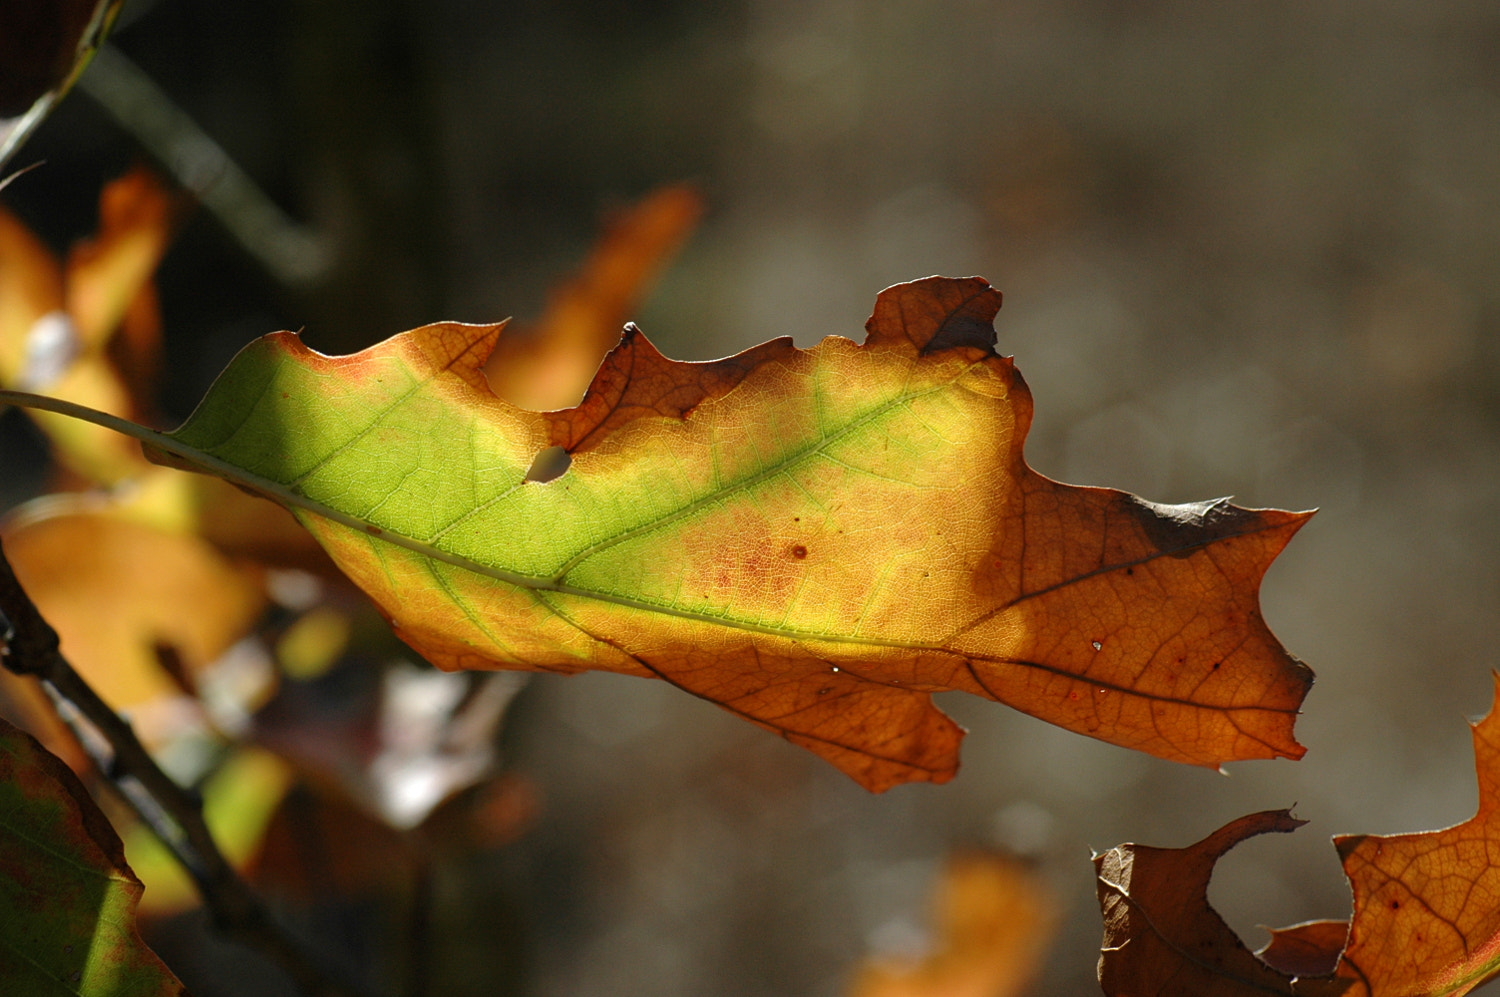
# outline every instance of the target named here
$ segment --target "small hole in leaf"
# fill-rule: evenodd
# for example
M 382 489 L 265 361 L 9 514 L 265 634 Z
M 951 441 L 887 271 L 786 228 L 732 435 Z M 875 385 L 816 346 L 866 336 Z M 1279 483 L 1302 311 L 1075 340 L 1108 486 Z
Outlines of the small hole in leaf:
M 551 446 L 539 451 L 525 477 L 525 481 L 543 483 L 551 481 L 559 477 L 569 469 L 571 462 L 571 457 L 565 449 L 559 446 Z

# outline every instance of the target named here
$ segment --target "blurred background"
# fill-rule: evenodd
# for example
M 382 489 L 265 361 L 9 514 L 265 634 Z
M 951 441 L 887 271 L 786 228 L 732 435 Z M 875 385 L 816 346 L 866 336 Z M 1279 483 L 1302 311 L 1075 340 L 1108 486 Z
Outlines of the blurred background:
M 1490 707 L 1500 598 L 1500 6 L 1475 2 L 1262 3 L 741 0 L 717 4 L 606 0 L 485 4 L 447 0 L 129 0 L 113 44 L 283 212 L 281 236 L 253 250 L 210 210 L 184 221 L 157 274 L 163 333 L 162 421 L 175 424 L 240 345 L 275 328 L 302 329 L 315 349 L 342 354 L 427 321 L 534 318 L 589 251 L 605 218 L 665 183 L 695 183 L 707 210 L 635 319 L 669 357 L 716 358 L 778 335 L 857 338 L 881 287 L 930 274 L 985 276 L 1005 293 L 998 347 L 1016 358 L 1037 399 L 1028 460 L 1048 476 L 1179 502 L 1233 494 L 1240 505 L 1322 509 L 1268 573 L 1261 599 L 1272 630 L 1319 674 L 1298 727 L 1305 760 L 1233 764 L 1226 775 L 1177 766 L 1065 733 L 1000 706 L 950 693 L 937 699 L 969 731 L 957 780 L 871 795 L 813 756 L 662 684 L 603 675 L 531 678 L 500 732 L 505 767 L 535 795 L 528 826 L 507 843 L 439 863 L 430 879 L 433 994 L 838 996 L 862 957 L 917 953 L 930 943 L 927 898 L 946 855 L 959 846 L 999 846 L 1030 860 L 1055 891 L 1063 914 L 1035 994 L 1092 994 L 1100 929 L 1089 856 L 1124 841 L 1183 846 L 1244 812 L 1295 805 L 1307 828 L 1242 845 L 1219 867 L 1211 898 L 1253 948 L 1265 939 L 1256 926 L 1347 915 L 1349 898 L 1328 834 L 1424 831 L 1470 818 L 1477 798 L 1467 719 Z M 1 201 L 59 252 L 94 230 L 100 186 L 154 155 L 142 137 L 87 91 L 70 95 L 11 165 L 46 161 L 0 194 Z M 20 414 L 0 416 L 0 483 L 9 506 L 46 488 L 43 438 Z M 161 951 L 198 995 L 248 993 L 195 945 Z

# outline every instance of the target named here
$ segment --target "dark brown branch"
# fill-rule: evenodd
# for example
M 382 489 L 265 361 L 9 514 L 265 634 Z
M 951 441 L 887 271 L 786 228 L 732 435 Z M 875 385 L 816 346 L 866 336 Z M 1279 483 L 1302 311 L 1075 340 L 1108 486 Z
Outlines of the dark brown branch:
M 112 710 L 60 654 L 57 634 L 44 619 L 20 585 L 0 547 L 0 662 L 14 674 L 34 676 L 42 681 L 57 702 L 62 719 L 70 724 L 102 773 L 138 815 L 156 833 L 192 877 L 219 930 L 261 951 L 278 965 L 311 997 L 360 997 L 362 989 L 336 979 L 275 923 L 268 911 L 220 852 L 202 817 L 200 799 L 165 775 L 141 744 L 129 723 Z

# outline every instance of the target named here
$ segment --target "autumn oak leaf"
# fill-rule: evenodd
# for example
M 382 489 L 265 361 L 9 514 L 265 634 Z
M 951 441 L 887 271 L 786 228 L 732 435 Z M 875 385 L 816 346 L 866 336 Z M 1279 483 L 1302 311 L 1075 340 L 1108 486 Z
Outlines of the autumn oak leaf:
M 1290 966 L 1289 950 L 1301 955 L 1294 930 L 1275 949 L 1286 961 L 1277 969 L 1248 949 L 1210 905 L 1206 894 L 1215 863 L 1240 841 L 1267 832 L 1289 833 L 1305 823 L 1284 810 L 1255 813 L 1231 822 L 1200 842 L 1178 850 L 1124 843 L 1094 858 L 1098 896 L 1105 925 L 1098 978 L 1107 997 L 1244 997 L 1267 994 L 1330 996 L 1343 993 L 1348 983 L 1329 979 L 1301 981 Z
M 1033 400 L 1011 360 L 994 352 L 999 293 L 981 279 L 928 278 L 881 292 L 862 345 L 834 336 L 805 351 L 780 338 L 715 363 L 669 361 L 631 326 L 576 408 L 538 414 L 494 396 L 481 369 L 502 328 L 445 323 L 412 330 L 349 357 L 319 356 L 291 333 L 270 334 L 242 350 L 183 427 L 166 436 L 112 422 L 144 439 L 158 459 L 218 475 L 289 506 L 413 647 L 442 668 L 509 668 L 571 673 L 594 669 L 665 679 L 816 752 L 871 789 L 954 776 L 962 730 L 930 703 L 932 692 L 957 689 L 996 700 L 1066 728 L 1169 759 L 1214 767 L 1227 760 L 1302 755 L 1291 728 L 1313 675 L 1278 644 L 1258 611 L 1259 579 L 1308 514 L 1240 509 L 1223 500 L 1164 507 L 1115 490 L 1061 485 L 1030 470 L 1021 454 Z
M 1106 926 L 1099 975 L 1107 996 L 1283 994 L 1356 997 L 1459 997 L 1500 975 L 1500 864 L 1492 858 L 1500 848 L 1500 678 L 1497 674 L 1495 704 L 1485 718 L 1472 726 L 1480 802 L 1475 818 L 1446 829 L 1402 835 L 1344 835 L 1333 838 L 1354 895 L 1352 921 L 1316 921 L 1273 931 L 1271 944 L 1253 956 L 1207 903 L 1206 891 L 1215 861 L 1237 842 L 1266 831 L 1290 831 L 1302 823 L 1281 810 L 1242 817 L 1185 850 L 1122 845 L 1096 858 L 1098 892 Z
M 1472 727 L 1479 792 L 1478 811 L 1473 819 L 1443 830 L 1387 836 L 1346 834 L 1333 839 L 1354 894 L 1354 912 L 1338 972 L 1358 982 L 1351 994 L 1457 997 L 1500 975 L 1500 827 L 1500 675 L 1496 675 L 1496 699 L 1488 715 Z

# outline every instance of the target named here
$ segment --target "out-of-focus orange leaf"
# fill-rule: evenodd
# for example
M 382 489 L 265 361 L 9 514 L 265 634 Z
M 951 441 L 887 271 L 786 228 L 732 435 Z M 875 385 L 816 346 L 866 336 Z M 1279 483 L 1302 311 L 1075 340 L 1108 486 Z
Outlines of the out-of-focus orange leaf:
M 316 777 L 285 795 L 247 868 L 254 885 L 269 892 L 306 900 L 367 896 L 375 892 L 408 886 L 419 868 L 435 854 L 467 855 L 509 844 L 529 827 L 540 807 L 534 785 L 522 776 L 506 775 L 479 782 L 444 803 L 411 835 L 353 803 L 343 788 Z
M 181 197 L 170 192 L 152 172 L 140 167 L 106 185 L 100 196 L 100 220 L 98 236 L 73 246 L 66 265 L 66 309 L 88 354 L 107 356 L 113 372 L 123 381 L 135 412 L 150 411 L 160 359 L 161 321 L 154 285 L 151 278 L 167 249 L 186 204 Z
M 303 570 L 347 584 L 324 550 L 284 507 L 235 487 L 222 480 L 187 475 L 187 508 L 195 531 L 227 555 L 256 561 L 269 567 Z M 177 477 L 183 477 L 180 472 L 172 471 Z
M 439 848 L 463 854 L 490 850 L 509 844 L 530 829 L 543 809 L 541 795 L 535 783 L 520 773 L 506 772 L 470 787 L 444 801 L 420 827 L 423 837 Z
M 1012 858 L 992 852 L 972 852 L 953 857 L 946 866 L 935 902 L 938 926 L 938 948 L 922 963 L 905 965 L 877 962 L 864 967 L 851 990 L 851 997 L 1011 997 L 1024 993 L 1038 970 L 1053 932 L 1055 911 L 1053 899 L 1039 879 Z
M 121 518 L 168 532 L 199 535 L 231 559 L 255 561 L 268 567 L 299 569 L 348 584 L 320 546 L 284 507 L 217 479 L 148 464 L 144 472 L 114 489 L 54 493 L 31 500 L 10 515 L 10 525 L 74 514 L 95 514 Z
M 156 729 L 148 703 L 173 701 L 187 692 L 179 685 L 216 660 L 256 622 L 265 600 L 259 571 L 234 565 L 197 537 L 167 532 L 110 515 L 82 513 L 28 521 L 5 532 L 6 552 L 22 584 L 61 637 L 61 651 L 115 709 L 133 709 L 136 726 L 146 743 L 158 743 L 169 731 Z M 187 674 L 174 677 L 162 664 L 160 651 L 168 648 Z
M 105 185 L 100 194 L 98 235 L 72 247 L 66 266 L 66 310 L 87 350 L 97 350 L 114 332 L 143 288 L 147 287 L 171 239 L 182 204 L 149 170 L 139 168 Z
M 1033 402 L 1011 361 L 993 352 L 999 293 L 982 280 L 931 278 L 881 292 L 862 347 L 836 336 L 805 352 L 780 339 L 712 364 L 667 361 L 635 330 L 611 353 L 578 408 L 544 414 L 520 410 L 490 393 L 481 369 L 500 328 L 442 324 L 411 331 L 348 358 L 320 357 L 287 332 L 264 337 L 241 352 L 186 424 L 172 435 L 132 430 L 180 466 L 204 468 L 289 505 L 416 649 L 444 668 L 601 669 L 669 680 L 822 755 L 871 789 L 953 777 L 962 730 L 931 704 L 930 693 L 955 688 L 997 700 L 1073 730 L 1170 759 L 1200 764 L 1302 754 L 1291 729 L 1312 672 L 1285 652 L 1260 617 L 1257 591 L 1263 572 L 1308 515 L 1240 509 L 1223 501 L 1164 507 L 1118 491 L 1062 485 L 1031 471 L 1021 454 Z M 571 466 L 553 481 L 533 473 L 539 459 L 562 450 Z
M 99 236 L 74 250 L 63 273 L 53 257 L 14 217 L 0 209 L 0 384 L 37 390 L 114 415 L 139 417 L 144 406 L 105 354 L 122 323 L 130 334 L 114 351 L 128 366 L 131 385 L 142 387 L 149 382 L 159 343 L 159 327 L 150 280 L 170 238 L 179 203 L 145 170 L 137 170 L 107 185 L 101 194 Z M 62 464 L 92 481 L 110 485 L 148 470 L 135 445 L 99 427 L 40 412 L 34 414 L 55 445 Z
M 37 739 L 46 750 L 60 759 L 73 771 L 81 776 L 93 768 L 93 763 L 69 727 L 59 716 L 56 709 L 43 689 L 39 680 L 32 676 L 21 676 L 0 667 L 0 718 L 8 721 Z
M 63 279 L 60 264 L 50 250 L 13 214 L 0 207 L 0 381 L 7 385 L 20 383 L 28 361 L 28 334 L 38 320 L 47 315 L 62 312 L 64 301 Z
M 514 322 L 507 327 L 483 369 L 496 395 L 522 408 L 543 411 L 575 405 L 583 395 L 605 354 L 618 342 L 621 326 L 630 318 L 662 270 L 693 231 L 703 211 L 702 195 L 693 187 L 669 186 L 660 188 L 610 221 L 586 262 L 572 278 L 552 291 L 545 314 L 532 326 Z
M 1205 893 L 1214 862 L 1241 839 L 1267 831 L 1290 831 L 1302 823 L 1281 810 L 1243 817 L 1186 850 L 1123 845 L 1095 858 L 1105 934 L 1099 975 L 1107 995 L 1237 995 L 1270 993 L 1307 995 L 1344 994 L 1348 997 L 1459 997 L 1500 974 L 1500 837 L 1500 678 L 1497 674 L 1495 707 L 1472 728 L 1481 802 L 1475 818 L 1444 830 L 1390 836 L 1346 835 L 1334 839 L 1354 896 L 1352 921 L 1316 921 L 1272 932 L 1272 942 L 1255 959 L 1208 905 Z

